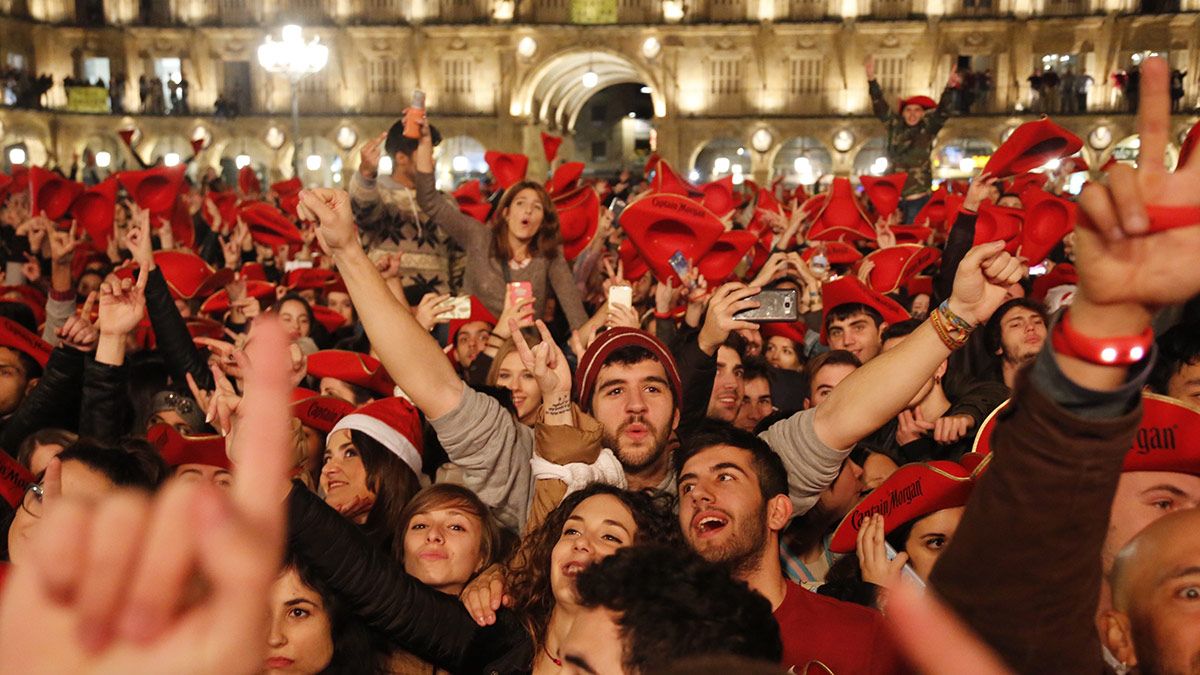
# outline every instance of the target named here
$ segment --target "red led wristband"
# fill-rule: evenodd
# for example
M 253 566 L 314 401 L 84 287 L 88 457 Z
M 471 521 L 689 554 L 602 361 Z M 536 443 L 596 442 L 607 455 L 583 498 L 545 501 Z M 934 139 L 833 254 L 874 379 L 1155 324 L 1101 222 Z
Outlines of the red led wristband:
M 1154 339 L 1153 329 L 1148 327 L 1141 335 L 1104 338 L 1091 338 L 1078 333 L 1070 325 L 1068 309 L 1062 316 L 1054 328 L 1052 334 L 1052 346 L 1059 354 L 1075 358 L 1098 365 L 1112 366 L 1119 365 L 1125 366 L 1135 364 L 1142 360 L 1149 351 Z

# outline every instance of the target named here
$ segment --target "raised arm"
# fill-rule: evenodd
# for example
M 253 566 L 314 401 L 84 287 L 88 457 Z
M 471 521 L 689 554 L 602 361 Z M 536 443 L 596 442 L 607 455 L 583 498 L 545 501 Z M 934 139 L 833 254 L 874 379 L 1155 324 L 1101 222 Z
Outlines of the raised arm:
M 389 290 L 383 278 L 361 247 L 351 213 L 349 196 L 345 192 L 327 189 L 301 191 L 300 204 L 312 218 L 319 221 L 318 237 L 323 248 L 332 256 L 358 311 L 360 319 L 381 361 L 395 382 L 428 417 L 436 419 L 456 408 L 463 395 L 464 385 L 435 341 Z
M 874 56 L 870 54 L 864 62 L 864 68 L 866 73 L 873 112 L 879 119 L 885 123 L 889 122 L 896 117 L 884 97 L 884 93 L 881 87 L 876 81 Z
M 415 180 L 418 206 L 434 223 L 440 227 L 462 247 L 468 250 L 471 237 L 487 236 L 487 229 L 482 223 L 463 213 L 437 190 L 434 175 L 433 144 L 428 122 L 422 119 L 421 128 L 422 135 L 417 148 L 412 155 L 417 174 Z
M 816 409 L 814 415 L 814 431 L 821 441 L 832 448 L 847 449 L 895 416 L 905 408 L 951 351 L 939 336 L 930 318 L 897 347 L 879 355 L 847 377 Z M 1025 269 L 1019 260 L 1004 252 L 1002 242 L 992 242 L 971 249 L 959 265 L 952 296 L 948 301 L 949 311 L 974 327 L 983 323 L 1004 300 L 1006 288 L 1020 279 Z

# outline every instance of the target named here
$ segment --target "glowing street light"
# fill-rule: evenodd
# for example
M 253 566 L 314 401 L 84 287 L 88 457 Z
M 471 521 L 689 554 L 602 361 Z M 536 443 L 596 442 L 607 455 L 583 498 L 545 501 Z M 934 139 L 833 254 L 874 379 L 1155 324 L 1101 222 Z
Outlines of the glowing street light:
M 282 41 L 276 41 L 268 35 L 263 44 L 258 47 L 257 54 L 260 65 L 270 73 L 287 75 L 291 89 L 293 133 L 292 141 L 295 148 L 293 155 L 295 175 L 300 174 L 300 159 L 298 151 L 300 134 L 299 125 L 298 82 L 305 77 L 321 71 L 328 63 L 329 53 L 328 47 L 321 45 L 318 36 L 307 42 L 303 40 L 301 27 L 297 25 L 285 25 L 281 31 Z
M 591 89 L 597 86 L 599 82 L 599 75 L 589 67 L 589 70 L 582 75 L 581 82 L 584 87 L 588 89 Z
M 172 167 L 177 166 L 180 162 L 180 154 L 173 152 L 169 152 L 164 155 L 164 165 L 168 167 Z
M 250 165 L 252 160 L 250 156 L 245 154 L 238 154 L 235 159 L 235 165 L 239 170 L 246 167 Z

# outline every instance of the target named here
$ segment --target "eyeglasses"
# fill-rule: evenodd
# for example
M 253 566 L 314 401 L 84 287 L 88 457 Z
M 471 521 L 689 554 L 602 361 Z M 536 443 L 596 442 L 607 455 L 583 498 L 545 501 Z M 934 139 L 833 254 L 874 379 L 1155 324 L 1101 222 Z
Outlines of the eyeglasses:
M 21 503 L 21 508 L 34 518 L 40 518 L 42 514 L 44 494 L 44 489 L 42 484 L 34 483 L 29 485 L 24 494 Z

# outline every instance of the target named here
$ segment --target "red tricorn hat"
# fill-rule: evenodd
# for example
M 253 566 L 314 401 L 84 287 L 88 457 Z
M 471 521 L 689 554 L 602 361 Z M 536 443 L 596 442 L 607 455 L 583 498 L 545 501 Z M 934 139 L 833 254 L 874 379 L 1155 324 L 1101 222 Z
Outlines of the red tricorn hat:
M 760 328 L 764 341 L 772 337 L 781 337 L 789 339 L 796 344 L 798 353 L 802 352 L 805 344 L 806 334 L 807 327 L 802 320 L 797 322 L 772 322 L 760 324 Z
M 1186 165 L 1191 155 L 1195 153 L 1200 145 L 1200 122 L 1197 123 L 1191 127 L 1182 144 L 1180 150 L 1177 165 L 1177 169 Z
M 122 129 L 117 131 L 118 136 L 120 137 L 126 146 L 132 148 L 132 142 L 133 138 L 136 133 L 136 129 L 132 128 Z
M 354 406 L 350 403 L 338 398 L 330 396 L 313 395 L 296 401 L 292 404 L 292 415 L 300 420 L 303 425 L 316 430 L 327 435 L 341 419 L 354 411 Z
M 262 191 L 261 183 L 255 170 L 251 165 L 247 165 L 239 169 L 237 180 L 238 188 L 244 197 L 258 196 Z
M 1031 264 L 1035 265 L 1043 261 L 1055 246 L 1074 228 L 1077 215 L 1077 207 L 1075 203 L 1035 188 L 1021 194 L 1025 212 L 1024 224 L 1020 236 L 1020 245 L 1019 254 Z
M 1148 471 L 1200 475 L 1200 409 L 1176 399 L 1151 393 L 1143 393 L 1143 415 L 1132 446 L 1126 456 L 1122 468 L 1122 472 Z M 1010 401 L 1005 401 L 985 418 L 976 437 L 972 452 L 990 455 L 993 433 L 1000 418 L 1006 416 L 1005 409 Z
M 58 220 L 64 216 L 76 198 L 83 192 L 84 188 L 82 184 L 67 179 L 58 174 L 36 166 L 29 170 L 29 183 L 31 191 L 31 213 L 35 216 L 45 211 L 46 217 L 52 220 Z
M 227 311 L 232 307 L 227 289 L 221 289 L 204 301 L 200 308 L 200 312 L 206 314 L 214 314 Z M 247 295 L 261 301 L 265 299 L 274 299 L 276 292 L 275 285 L 265 281 L 253 280 L 247 280 Z
M 964 506 L 967 502 L 975 483 L 972 473 L 960 464 L 949 461 L 934 461 L 926 463 L 907 464 L 901 467 L 870 493 L 845 516 L 835 531 L 830 543 L 830 551 L 845 554 L 856 550 L 858 533 L 867 518 L 878 514 L 883 516 L 885 534 L 890 533 L 900 526 L 942 510 Z
M 1049 179 L 1049 174 L 1045 173 L 1025 173 L 1013 178 L 1004 186 L 1003 192 L 1020 196 L 1031 188 L 1039 189 L 1043 189 Z
M 332 269 L 315 268 L 297 269 L 288 272 L 285 278 L 284 285 L 293 290 L 324 290 L 339 278 L 338 273 Z
M 1077 285 L 1079 280 L 1078 274 L 1073 265 L 1069 263 L 1061 263 L 1056 265 L 1047 273 L 1034 278 L 1030 294 L 1030 298 L 1039 302 L 1044 302 L 1050 290 L 1058 286 L 1071 285 Z
M 226 337 L 224 324 L 206 317 L 194 317 L 187 320 L 186 324 L 189 333 L 193 339 L 201 337 L 215 339 L 223 339 Z
M 312 305 L 311 309 L 316 320 L 330 333 L 332 333 L 343 326 L 346 322 L 346 318 L 338 311 L 322 305 Z
M 872 261 L 874 265 L 868 276 L 868 284 L 873 290 L 884 294 L 891 293 L 906 285 L 908 280 L 939 260 L 941 254 L 939 249 L 915 244 L 900 244 L 872 252 L 864 260 Z
M 934 289 L 934 281 L 932 276 L 926 275 L 914 275 L 908 279 L 905 285 L 906 289 L 910 296 L 924 294 L 932 296 Z
M 8 302 L 21 304 L 29 308 L 33 315 L 37 324 L 43 325 L 45 318 L 46 295 L 36 288 L 27 284 L 0 287 L 0 302 Z
M 480 181 L 476 179 L 462 184 L 453 194 L 461 212 L 481 222 L 486 222 L 491 209 L 491 205 L 482 193 Z
M 298 217 L 299 192 L 303 189 L 303 185 L 299 178 L 293 177 L 293 178 L 271 184 L 270 189 L 278 196 L 280 207 L 283 211 L 293 217 Z
M 979 209 L 976 224 L 973 247 L 994 241 L 1003 241 L 1007 244 L 1005 250 L 1015 255 L 1018 249 L 1025 213 L 1022 209 L 1018 209 L 998 206 L 985 202 Z
M 707 280 L 710 287 L 714 287 L 728 280 L 733 274 L 736 267 L 746 256 L 749 251 L 758 242 L 758 237 L 753 233 L 743 230 L 724 232 L 708 251 L 697 261 L 697 267 L 700 273 Z
M 898 107 L 898 112 L 902 113 L 905 107 L 909 105 L 917 105 L 926 110 L 937 108 L 937 102 L 929 96 L 919 95 L 900 99 Z
M 845 276 L 824 284 L 822 291 L 823 307 L 821 341 L 824 345 L 828 343 L 824 325 L 824 318 L 833 310 L 842 305 L 854 303 L 866 305 L 878 311 L 886 323 L 893 324 L 909 319 L 910 315 L 898 302 L 868 287 L 855 276 Z
M 253 201 L 244 203 L 239 206 L 239 216 L 247 225 L 254 241 L 267 246 L 276 247 L 283 245 L 298 245 L 303 243 L 303 236 L 297 227 L 283 212 L 271 205 L 264 202 Z
M 164 214 L 172 208 L 183 184 L 186 166 L 182 164 L 175 167 L 159 167 L 138 171 L 125 171 L 117 174 L 117 178 L 138 206 L 156 214 Z
M 90 188 L 77 198 L 71 208 L 71 214 L 92 240 L 104 247 L 113 233 L 114 217 L 118 182 L 113 176 L 95 186 Z
M 184 435 L 169 424 L 159 423 L 151 427 L 146 433 L 147 440 L 158 449 L 167 465 L 173 468 L 186 464 L 199 464 L 231 470 L 232 465 L 226 452 L 225 437 L 216 434 L 208 435 Z
M 1080 138 L 1055 124 L 1048 118 L 1042 118 L 1019 126 L 990 158 L 984 168 L 983 173 L 1002 178 L 1027 172 L 1040 167 L 1054 159 L 1067 157 L 1076 153 L 1082 148 L 1083 143 Z
M 560 165 L 554 172 L 551 178 L 545 185 L 548 194 L 553 195 L 563 194 L 574 189 L 586 166 L 583 162 L 567 162 Z
M 395 385 L 378 360 L 368 355 L 344 350 L 323 350 L 307 355 L 307 372 L 318 379 L 327 377 L 339 380 L 362 387 L 383 395 L 392 395 Z
M 16 322 L 0 316 L 0 347 L 7 347 L 27 355 L 44 368 L 54 347 L 38 336 Z
M 723 218 L 738 207 L 740 201 L 734 193 L 733 179 L 731 175 L 699 186 L 703 194 L 702 204 L 717 216 Z
M 863 258 L 863 254 L 853 245 L 838 241 L 830 241 L 824 245 L 827 262 L 832 265 L 843 265 L 852 264 Z M 801 256 L 804 261 L 811 263 L 812 259 L 819 251 L 819 247 L 809 247 L 802 252 Z
M 876 240 L 876 233 L 854 195 L 849 179 L 843 177 L 833 178 L 831 188 L 814 220 L 807 238 L 815 241 L 850 240 Z
M 507 189 L 513 185 L 525 179 L 529 161 L 527 155 L 512 153 L 502 153 L 488 150 L 485 154 L 485 160 L 498 186 L 502 189 Z
M 875 208 L 876 214 L 880 217 L 887 217 L 896 211 L 900 203 L 902 190 L 909 174 L 902 172 L 879 177 L 865 175 L 861 176 L 860 180 L 868 197 Z
M 678 250 L 690 261 L 696 262 L 712 247 L 725 231 L 724 225 L 715 215 L 693 200 L 676 194 L 660 193 L 646 196 L 629 205 L 622 213 L 621 226 L 660 282 L 677 275 L 669 263 L 671 256 Z
M 702 191 L 681 178 L 666 161 L 655 155 L 647 165 L 647 171 L 653 170 L 654 175 L 650 183 L 650 191 L 657 193 L 675 194 L 685 196 L 700 196 Z
M 559 149 L 562 144 L 564 139 L 561 137 L 551 135 L 545 132 L 541 132 L 540 136 L 544 153 L 547 163 L 552 163 L 557 156 Z
M 574 260 L 592 240 L 597 232 L 600 215 L 600 202 L 598 194 L 589 186 L 584 186 L 568 193 L 561 193 L 552 200 L 558 215 L 560 230 L 563 242 L 564 257 L 569 261 Z
M 944 184 L 934 191 L 929 201 L 922 208 L 914 219 L 913 225 L 930 227 L 936 230 L 944 231 L 951 228 L 964 199 L 961 195 L 952 194 Z
M 211 202 L 217 209 L 221 219 L 221 231 L 226 232 L 232 230 L 235 226 L 238 213 L 237 207 L 239 201 L 237 195 L 231 192 L 210 192 L 206 196 L 206 200 Z M 211 227 L 215 226 L 207 208 L 203 208 L 202 215 Z
M 32 473 L 6 452 L 0 452 L 0 497 L 15 511 L 19 506 L 29 485 L 33 484 L 36 480 Z
M 463 327 L 471 323 L 482 322 L 495 327 L 498 321 L 492 312 L 486 308 L 478 298 L 474 295 L 470 296 L 470 315 L 465 319 L 453 319 L 448 322 L 448 328 L 449 344 L 454 345 L 458 333 Z
M 911 225 L 899 225 L 889 227 L 895 238 L 897 243 L 910 243 L 923 244 L 927 243 L 934 234 L 934 230 L 930 227 Z
M 8 192 L 8 188 L 13 184 L 14 180 L 10 175 L 0 172 L 0 196 L 6 195 Z
M 161 270 L 167 285 L 173 296 L 178 299 L 191 300 L 197 298 L 203 298 L 219 291 L 234 278 L 235 272 L 227 267 L 215 270 L 196 254 L 179 250 L 169 250 L 154 252 L 155 265 Z
M 621 243 L 618 250 L 623 269 L 624 278 L 629 281 L 637 281 L 643 278 L 650 269 L 648 265 L 630 239 L 624 239 Z

